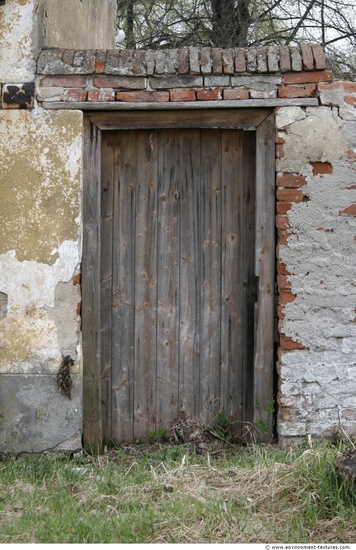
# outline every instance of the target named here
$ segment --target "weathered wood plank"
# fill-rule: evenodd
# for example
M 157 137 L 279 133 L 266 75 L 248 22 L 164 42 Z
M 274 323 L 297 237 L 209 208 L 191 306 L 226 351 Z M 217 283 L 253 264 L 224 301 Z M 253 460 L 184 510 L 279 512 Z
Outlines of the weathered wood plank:
M 200 284 L 201 279 L 199 258 L 200 254 L 199 248 L 200 242 L 199 212 L 198 208 L 200 188 L 200 129 L 195 129 L 180 131 L 179 135 L 181 155 L 179 160 L 180 172 L 179 190 L 180 198 L 180 278 L 179 301 L 180 318 L 179 357 L 179 403 L 180 411 L 185 411 L 186 417 L 196 417 L 199 413 L 199 397 L 200 387 L 199 378 L 200 356 Z
M 172 130 L 161 130 L 159 134 L 159 148 L 158 171 L 159 190 L 158 211 L 158 269 L 157 318 L 157 427 L 168 427 L 178 413 L 178 350 L 179 328 L 179 189 L 178 181 L 179 145 L 176 133 Z
M 253 398 L 254 378 L 254 312 L 256 297 L 255 254 L 255 233 L 256 235 L 255 216 L 256 186 L 255 180 L 256 170 L 256 133 L 252 131 L 244 133 L 243 153 L 244 165 L 243 194 L 243 246 L 242 257 L 244 268 L 244 294 L 242 324 L 243 368 L 242 376 L 243 386 L 243 399 L 242 418 L 244 422 L 253 423 L 253 410 L 254 402 Z
M 135 223 L 136 207 L 135 203 L 136 173 L 136 131 L 131 131 L 117 133 L 115 155 L 113 250 L 113 276 L 112 321 L 112 423 L 113 435 L 117 441 L 131 441 L 133 437 L 133 387 L 134 375 L 133 371 L 134 363 L 134 279 L 133 275 L 135 270 Z
M 158 103 L 144 102 L 137 103 L 131 102 L 62 102 L 42 102 L 42 107 L 49 110 L 68 110 L 99 111 L 103 112 L 108 111 L 114 111 L 164 110 L 217 109 L 254 109 L 273 108 L 279 106 L 318 106 L 318 98 L 293 98 L 289 99 L 279 98 L 272 98 L 270 99 L 225 100 L 213 101 L 189 102 L 162 102 Z
M 120 111 L 104 113 L 95 113 L 90 115 L 90 119 L 103 130 L 116 129 L 172 128 L 239 128 L 244 129 L 258 127 L 271 111 L 259 109 L 240 110 L 232 109 L 215 109 L 203 112 L 198 108 L 188 110 L 146 111 L 142 112 L 138 111 Z M 199 105 L 195 102 L 195 106 Z
M 100 133 L 97 128 L 86 120 L 85 124 L 84 155 L 84 191 L 83 214 L 84 218 L 83 237 L 82 286 L 82 323 L 83 345 L 83 439 L 85 448 L 91 451 L 101 450 L 102 442 L 100 368 L 100 230 Z
M 156 376 L 157 345 L 156 341 L 157 327 L 157 204 L 158 132 L 147 131 L 140 131 L 137 136 L 136 177 L 136 235 L 135 258 L 135 343 L 134 398 L 134 438 L 141 438 L 148 433 L 155 430 Z
M 258 278 L 258 299 L 256 315 L 254 382 L 254 421 L 260 420 L 260 414 L 265 412 L 273 396 L 273 357 L 274 335 L 274 319 L 273 310 L 274 306 L 275 240 L 274 230 L 275 226 L 275 167 L 274 120 L 272 114 L 257 130 L 256 175 L 256 274 Z M 267 427 L 266 438 L 270 438 L 272 434 L 272 414 L 268 417 L 263 417 Z
M 101 155 L 101 223 L 100 246 L 101 258 L 100 281 L 100 327 L 101 331 L 100 344 L 101 366 L 101 393 L 103 438 L 108 440 L 112 437 L 111 428 L 112 423 L 111 386 L 112 361 L 111 352 L 112 324 L 111 325 L 112 302 L 112 240 L 113 206 L 114 166 L 114 160 L 115 142 L 112 137 L 112 133 L 105 133 L 102 140 Z
M 220 305 L 221 287 L 221 218 L 222 214 L 221 195 L 221 130 L 205 130 L 201 135 L 201 166 L 200 170 L 201 180 L 200 184 L 201 200 L 200 204 L 201 246 L 201 354 L 200 368 L 201 400 L 200 406 L 202 419 L 206 422 L 211 421 L 220 407 L 220 371 L 218 367 L 220 359 L 221 317 Z
M 243 135 L 241 131 L 225 130 L 222 133 L 222 228 L 221 309 L 221 364 L 220 368 L 221 386 L 221 400 L 220 409 L 240 422 L 241 419 L 243 394 L 243 348 L 242 335 L 244 290 L 243 285 L 243 189 Z

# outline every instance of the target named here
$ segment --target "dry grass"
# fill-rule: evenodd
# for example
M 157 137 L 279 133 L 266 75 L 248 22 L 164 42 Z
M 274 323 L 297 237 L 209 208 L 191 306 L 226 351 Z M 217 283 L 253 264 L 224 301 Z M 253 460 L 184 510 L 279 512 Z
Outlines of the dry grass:
M 274 542 L 295 543 L 323 542 L 328 543 L 353 542 L 356 538 L 353 498 L 338 484 L 333 466 L 336 457 L 343 449 L 326 444 L 311 449 L 283 450 L 270 446 L 251 446 L 246 448 L 233 446 L 219 448 L 215 445 L 197 455 L 192 445 L 174 446 L 167 445 L 120 447 L 97 459 L 91 459 L 85 455 L 63 460 L 47 457 L 5 462 L 0 465 L 0 542 L 86 542 L 209 543 L 213 542 L 258 543 Z

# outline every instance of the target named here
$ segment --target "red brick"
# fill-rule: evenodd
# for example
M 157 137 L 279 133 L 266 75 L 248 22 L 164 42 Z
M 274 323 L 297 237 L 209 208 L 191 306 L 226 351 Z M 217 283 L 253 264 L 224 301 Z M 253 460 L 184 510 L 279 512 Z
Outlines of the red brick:
M 316 70 L 324 70 L 326 67 L 326 60 L 324 51 L 321 45 L 312 45 L 313 54 L 314 58 L 314 65 Z
M 276 197 L 278 201 L 284 201 L 298 203 L 302 202 L 304 196 L 301 190 L 297 189 L 289 188 L 282 188 L 278 187 L 276 193 Z
M 82 89 L 69 89 L 64 91 L 63 95 L 63 99 L 64 101 L 73 102 L 79 102 L 86 101 L 87 97 L 87 91 Z
M 277 214 L 284 215 L 291 209 L 293 204 L 290 202 L 277 202 L 276 206 L 276 210 Z
M 77 305 L 76 315 L 79 316 L 81 316 L 81 303 L 80 301 Z
M 292 188 L 297 188 L 306 185 L 306 180 L 304 176 L 285 174 L 287 175 L 277 176 L 277 186 L 281 187 Z
M 222 52 L 223 70 L 224 74 L 234 74 L 234 69 L 235 71 L 234 64 L 234 50 L 232 49 L 223 49 Z
M 194 90 L 179 90 L 175 91 L 171 91 L 170 94 L 170 100 L 174 102 L 179 101 L 195 101 L 196 99 L 196 94 Z
M 235 48 L 235 70 L 237 73 L 242 72 L 246 72 L 246 71 L 245 48 L 239 47 L 240 48 Z
M 291 288 L 291 284 L 287 275 L 283 275 L 279 274 L 277 276 L 277 282 L 278 288 L 283 289 L 289 289 Z
M 286 86 L 278 88 L 278 97 L 283 98 L 298 98 L 309 97 L 315 93 L 316 89 L 316 84 L 312 85 L 302 86 Z
M 348 158 L 355 159 L 356 157 L 356 151 L 355 151 L 351 149 L 350 148 L 347 152 L 347 154 Z
M 100 74 L 105 72 L 105 63 L 101 61 L 96 61 L 95 66 L 95 73 Z
M 287 229 L 289 228 L 289 224 L 288 219 L 286 216 L 278 215 L 276 217 L 276 225 L 277 229 Z
M 342 81 L 344 82 L 335 82 L 331 84 L 327 84 L 321 83 L 318 86 L 319 90 L 322 91 L 328 91 L 340 88 L 342 88 L 350 93 L 356 93 L 356 82 Z
M 345 96 L 344 99 L 345 103 L 352 106 L 352 107 L 356 107 L 356 97 L 350 96 Z
M 169 92 L 116 92 L 116 100 L 126 102 L 169 102 Z
M 40 86 L 45 87 L 54 87 L 75 88 L 82 88 L 86 87 L 88 83 L 88 79 L 83 76 L 46 76 L 40 81 Z
M 312 169 L 313 175 L 326 174 L 331 174 L 333 171 L 333 165 L 328 162 L 310 162 Z
M 127 90 L 141 90 L 146 88 L 146 83 L 144 77 L 116 76 L 99 76 L 94 78 L 94 86 L 100 88 L 109 88 Z
M 110 101 L 114 101 L 115 99 L 115 92 L 113 91 L 108 91 L 94 90 L 88 92 L 88 101 L 103 102 Z
M 278 244 L 282 246 L 286 245 L 288 241 L 290 234 L 288 231 L 282 230 L 278 230 Z M 283 203 L 278 203 L 281 204 L 285 204 Z
M 285 137 L 286 133 L 277 132 L 276 134 L 276 138 L 275 140 L 276 144 L 284 144 L 285 142 Z
M 280 345 L 283 349 L 288 350 L 305 349 L 305 347 L 300 343 L 293 340 L 293 339 L 282 334 L 280 334 Z
M 285 85 L 296 84 L 302 84 L 324 82 L 331 82 L 333 79 L 333 73 L 329 69 L 324 71 L 305 72 L 297 73 L 288 73 L 283 76 L 284 82 Z
M 222 64 L 222 50 L 219 48 L 211 48 L 212 73 L 215 75 L 219 75 L 222 74 L 223 69 Z
M 200 100 L 206 101 L 211 100 L 218 100 L 222 99 L 222 90 L 220 89 L 214 89 L 212 90 L 201 90 L 197 91 L 197 99 Z
M 284 158 L 285 154 L 284 156 L 283 144 L 277 144 L 276 147 L 276 157 L 279 158 Z
M 313 52 L 311 46 L 305 43 L 301 43 L 300 46 L 302 54 L 303 71 L 304 70 L 314 70 L 314 59 Z
M 339 212 L 340 215 L 343 214 L 350 216 L 356 216 L 356 203 L 354 204 L 353 204 L 343 210 Z
M 225 90 L 223 91 L 223 95 L 225 100 L 234 100 L 249 99 L 249 91 L 245 89 L 239 88 L 237 89 L 233 89 Z
M 284 307 L 280 305 L 278 305 L 277 312 L 278 319 L 283 320 L 285 317 L 284 311 Z
M 290 272 L 289 272 L 285 263 L 280 261 L 277 261 L 277 273 L 281 274 L 282 275 L 290 275 Z
M 292 302 L 296 299 L 296 295 L 293 294 L 289 291 L 285 290 L 281 290 L 279 293 L 279 298 L 278 300 L 280 305 L 287 304 Z
M 280 49 L 280 68 L 282 72 L 290 71 L 291 69 L 290 55 L 289 48 L 288 46 L 281 46 Z
M 73 281 L 73 285 L 80 285 L 81 283 L 81 274 L 79 273 L 75 275 L 72 280 Z

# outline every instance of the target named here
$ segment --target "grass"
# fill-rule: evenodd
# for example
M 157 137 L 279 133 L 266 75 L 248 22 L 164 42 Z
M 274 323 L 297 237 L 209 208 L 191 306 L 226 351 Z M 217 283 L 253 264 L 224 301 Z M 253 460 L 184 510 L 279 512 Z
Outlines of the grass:
M 335 458 L 347 448 L 347 442 L 314 444 L 313 448 L 282 449 L 273 445 L 227 446 L 214 442 L 203 448 L 186 444 L 178 446 L 166 444 L 120 446 L 95 459 L 84 453 L 73 457 L 54 455 L 8 459 L 0 463 L 0 543 L 258 543 L 275 542 L 292 543 L 353 543 L 356 539 L 355 500 L 337 480 L 334 467 Z

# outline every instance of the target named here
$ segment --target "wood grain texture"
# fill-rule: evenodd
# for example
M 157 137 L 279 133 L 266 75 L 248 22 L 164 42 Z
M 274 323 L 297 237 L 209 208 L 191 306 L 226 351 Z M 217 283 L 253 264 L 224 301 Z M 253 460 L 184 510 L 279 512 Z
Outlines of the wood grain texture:
M 92 451 L 100 450 L 103 441 L 101 411 L 100 360 L 100 227 L 100 190 L 101 170 L 100 166 L 101 146 L 101 135 L 97 128 L 85 119 L 84 164 L 84 180 L 85 184 L 83 210 L 84 222 L 83 235 L 82 288 L 82 314 L 83 358 L 84 365 L 83 374 L 83 440 L 85 448 Z
M 157 271 L 158 191 L 157 174 L 158 168 L 157 161 L 158 133 L 147 129 L 137 134 L 136 179 L 136 222 L 135 271 L 135 294 L 134 385 L 134 438 L 140 438 L 156 428 L 156 416 L 155 405 L 157 398 L 156 378 L 157 374 L 157 284 L 158 276 Z
M 273 397 L 273 362 L 274 328 L 273 318 L 274 298 L 275 263 L 274 259 L 275 239 L 275 166 L 274 121 L 272 114 L 257 128 L 256 169 L 256 250 L 255 272 L 258 279 L 258 299 L 255 316 L 255 353 L 254 376 L 254 422 L 260 421 L 261 417 L 267 425 L 266 439 L 271 439 L 273 415 L 266 417 L 264 413 Z
M 111 394 L 112 426 L 104 428 L 104 434 L 111 433 L 117 441 L 131 441 L 161 427 L 169 428 L 182 413 L 210 422 L 220 410 L 237 419 L 241 426 L 258 418 L 256 408 L 268 404 L 273 367 L 264 332 L 269 339 L 268 323 L 272 322 L 269 297 L 261 297 L 270 287 L 274 249 L 269 194 L 273 192 L 269 178 L 273 171 L 272 148 L 269 144 L 272 135 L 273 120 L 269 119 L 257 129 L 257 147 L 268 149 L 256 156 L 256 132 L 208 128 L 125 130 L 112 132 L 103 146 L 103 162 L 111 165 L 102 169 L 102 191 L 112 188 L 112 206 L 102 194 L 102 260 L 101 274 L 102 310 L 102 377 L 103 421 L 110 424 L 110 415 L 107 411 Z M 259 275 L 259 299 L 255 317 L 255 272 Z M 111 296 L 111 319 L 107 298 Z M 111 329 L 111 346 L 107 337 Z M 111 353 L 111 369 L 107 367 Z

